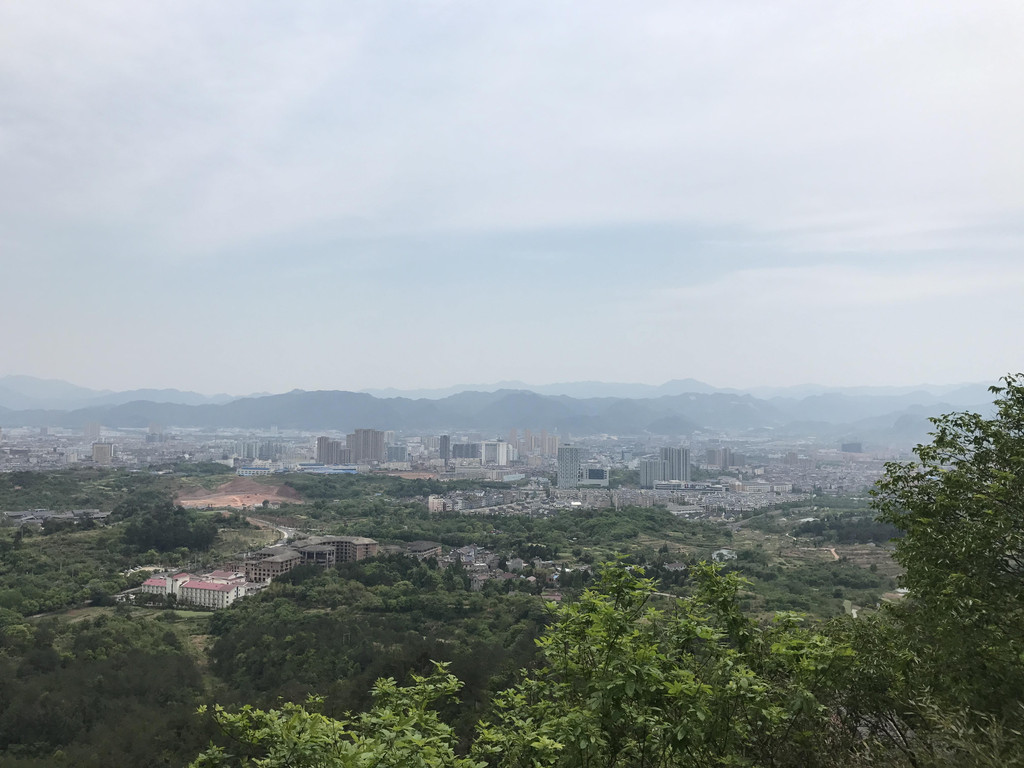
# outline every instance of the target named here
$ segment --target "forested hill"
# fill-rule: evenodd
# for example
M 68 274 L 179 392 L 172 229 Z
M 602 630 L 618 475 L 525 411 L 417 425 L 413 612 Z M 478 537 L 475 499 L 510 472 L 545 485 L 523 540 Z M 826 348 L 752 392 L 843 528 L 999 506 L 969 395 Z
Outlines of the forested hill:
M 378 398 L 365 393 L 341 391 L 295 391 L 283 394 L 244 398 L 221 404 L 186 405 L 145 400 L 66 411 L 38 410 L 17 411 L 0 409 L 0 424 L 7 426 L 55 426 L 77 428 L 94 421 L 110 427 L 141 428 L 155 422 L 166 426 L 305 429 L 309 430 L 371 428 L 406 430 L 438 430 L 471 429 L 502 434 L 513 428 L 545 429 L 563 434 L 637 434 L 646 432 L 681 436 L 702 428 L 732 431 L 763 430 L 834 437 L 855 434 L 860 438 L 914 443 L 923 438 L 928 430 L 927 418 L 951 410 L 947 404 L 915 404 L 913 396 L 879 396 L 816 395 L 798 400 L 778 398 L 767 400 L 748 395 L 721 393 L 695 393 L 649 398 L 578 398 L 544 395 L 528 391 L 464 392 L 441 399 Z

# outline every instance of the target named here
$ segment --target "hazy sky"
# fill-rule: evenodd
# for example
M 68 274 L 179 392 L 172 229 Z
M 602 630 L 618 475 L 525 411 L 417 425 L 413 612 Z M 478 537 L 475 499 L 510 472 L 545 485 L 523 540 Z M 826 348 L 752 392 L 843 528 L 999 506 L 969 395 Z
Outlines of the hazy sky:
M 62 378 L 97 388 L 170 387 L 235 393 L 292 389 L 437 386 L 516 379 L 537 383 L 591 379 L 650 382 L 693 376 L 720 386 L 803 383 L 860 384 L 990 380 L 1024 363 L 1024 2 L 620 2 L 521 0 L 482 2 L 64 2 L 0 0 L 0 372 Z

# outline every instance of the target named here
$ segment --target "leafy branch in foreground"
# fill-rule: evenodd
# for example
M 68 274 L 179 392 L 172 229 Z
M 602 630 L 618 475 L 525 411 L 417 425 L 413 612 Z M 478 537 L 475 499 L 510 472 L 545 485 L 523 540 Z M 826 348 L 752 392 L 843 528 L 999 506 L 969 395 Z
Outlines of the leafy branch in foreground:
M 454 729 L 441 721 L 431 706 L 437 702 L 454 696 L 462 686 L 456 677 L 447 673 L 445 665 L 438 664 L 434 673 L 425 677 L 413 675 L 413 685 L 400 688 L 393 679 L 378 680 L 374 688 L 374 705 L 370 710 L 351 719 L 335 720 L 315 711 L 320 701 L 312 697 L 305 707 L 288 702 L 279 710 L 265 711 L 246 706 L 234 715 L 217 706 L 213 717 L 231 742 L 233 751 L 213 745 L 192 763 L 192 768 L 220 768 L 224 766 L 260 766 L 264 768 L 304 768 L 374 766 L 381 768 L 434 768 L 439 765 L 454 768 L 482 768 L 481 764 L 455 754 Z
M 586 591 L 579 602 L 561 609 L 556 623 L 540 642 L 545 665 L 515 688 L 498 695 L 496 718 L 482 727 L 473 754 L 495 766 L 625 766 L 648 767 L 721 764 L 814 765 L 843 734 L 832 727 L 829 690 L 832 677 L 851 659 L 852 651 L 823 635 L 803 628 L 796 616 L 782 616 L 772 625 L 763 625 L 741 615 L 735 598 L 743 580 L 706 563 L 696 567 L 697 593 L 664 611 L 651 604 L 655 585 L 635 571 L 621 567 L 604 569 L 597 587 Z
M 934 693 L 951 705 L 965 706 L 987 714 L 1017 714 L 1024 685 L 1024 660 L 1021 643 L 1024 636 L 1024 377 L 1019 375 L 990 390 L 998 396 L 996 417 L 989 419 L 970 413 L 948 414 L 932 420 L 936 427 L 932 444 L 916 447 L 917 463 L 890 463 L 875 492 L 875 505 L 881 519 L 907 532 L 896 544 L 896 558 L 906 571 L 902 582 L 909 590 L 909 601 L 896 613 L 915 638 L 920 661 L 918 673 L 935 682 Z

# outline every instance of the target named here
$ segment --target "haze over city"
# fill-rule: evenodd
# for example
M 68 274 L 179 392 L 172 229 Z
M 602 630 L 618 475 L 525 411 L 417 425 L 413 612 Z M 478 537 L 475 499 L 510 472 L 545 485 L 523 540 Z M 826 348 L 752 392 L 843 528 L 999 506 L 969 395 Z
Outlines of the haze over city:
M 815 383 L 858 385 L 990 381 L 1021 366 L 1023 324 L 1024 94 L 1024 8 L 1015 3 L 729 3 L 451 3 L 184 2 L 169 4 L 33 2 L 0 6 L 0 267 L 5 338 L 0 373 L 53 377 L 96 388 L 174 387 L 207 392 L 439 387 L 514 379 L 536 383 L 590 380 L 651 382 L 691 377 L 724 387 Z

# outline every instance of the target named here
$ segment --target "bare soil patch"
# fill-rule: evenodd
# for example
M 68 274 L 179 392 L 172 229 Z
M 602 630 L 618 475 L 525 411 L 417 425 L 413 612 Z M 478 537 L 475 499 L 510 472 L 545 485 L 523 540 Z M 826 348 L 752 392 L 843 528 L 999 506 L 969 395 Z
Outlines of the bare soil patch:
M 302 498 L 298 491 L 286 485 L 265 483 L 246 477 L 237 477 L 210 491 L 202 488 L 198 488 L 182 491 L 177 498 L 177 503 L 186 508 L 231 508 L 238 509 L 260 507 L 265 500 L 274 505 L 284 503 L 297 504 L 302 503 Z

